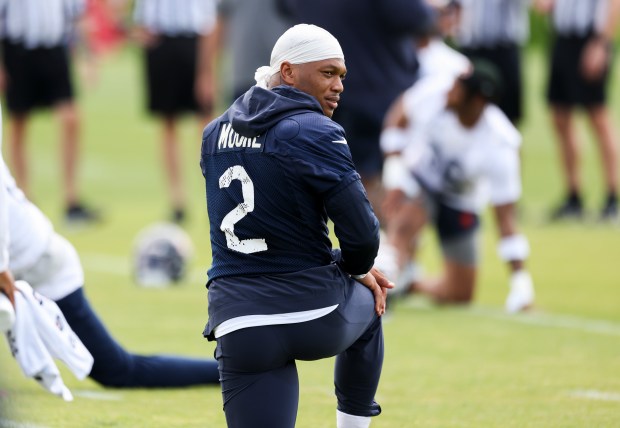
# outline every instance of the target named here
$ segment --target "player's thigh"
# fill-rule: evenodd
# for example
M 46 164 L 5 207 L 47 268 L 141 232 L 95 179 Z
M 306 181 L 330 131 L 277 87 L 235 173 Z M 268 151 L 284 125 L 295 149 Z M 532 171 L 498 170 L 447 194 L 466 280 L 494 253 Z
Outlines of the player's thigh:
M 221 372 L 248 373 L 264 372 L 282 367 L 292 360 L 314 360 L 331 357 L 344 351 L 366 332 L 376 318 L 374 311 L 374 298 L 370 290 L 352 279 L 350 285 L 345 292 L 345 300 L 338 307 L 328 314 L 314 320 L 298 323 L 251 327 L 235 331 L 217 339 L 216 358 L 218 360 Z
M 299 398 L 299 385 L 296 366 L 294 360 L 281 367 L 270 371 L 251 374 L 237 374 L 222 381 L 224 408 L 228 428 L 294 428 L 296 420 Z

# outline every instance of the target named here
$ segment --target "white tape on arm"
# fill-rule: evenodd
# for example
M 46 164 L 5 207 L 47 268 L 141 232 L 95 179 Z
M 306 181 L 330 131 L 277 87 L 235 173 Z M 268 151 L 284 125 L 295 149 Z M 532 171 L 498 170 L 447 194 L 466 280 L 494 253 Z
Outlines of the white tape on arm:
M 381 133 L 380 138 L 380 146 L 384 154 L 388 154 L 393 153 L 400 152 L 404 149 L 408 142 L 408 133 L 405 129 L 394 127 L 384 129 Z
M 416 197 L 419 193 L 419 185 L 405 164 L 401 156 L 397 155 L 387 156 L 384 162 L 382 179 L 384 188 L 387 190 L 400 189 L 410 198 Z
M 500 241 L 497 248 L 498 254 L 501 259 L 507 262 L 512 261 L 523 261 L 529 256 L 530 250 L 528 239 L 523 235 L 511 235 L 503 238 Z

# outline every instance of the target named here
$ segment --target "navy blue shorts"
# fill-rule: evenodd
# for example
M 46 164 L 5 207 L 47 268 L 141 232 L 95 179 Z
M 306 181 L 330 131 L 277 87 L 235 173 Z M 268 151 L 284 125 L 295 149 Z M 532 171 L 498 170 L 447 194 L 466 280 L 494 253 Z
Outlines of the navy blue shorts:
M 344 302 L 335 310 L 326 316 L 303 323 L 254 327 L 238 330 L 217 339 L 216 355 L 219 365 L 225 414 L 229 428 L 253 427 L 290 428 L 295 426 L 299 395 L 299 384 L 295 360 L 315 360 L 336 356 L 335 377 L 335 389 L 339 410 L 345 413 L 361 416 L 374 416 L 380 414 L 381 408 L 374 400 L 381 372 L 384 352 L 381 319 L 374 313 L 374 298 L 370 290 L 351 279 L 351 285 Z
M 133 354 L 127 351 L 112 337 L 90 305 L 81 287 L 74 292 L 56 302 L 63 313 L 69 325 L 92 355 L 94 359 L 94 364 L 89 377 L 104 386 L 120 388 L 174 388 L 198 385 L 218 384 L 219 376 L 216 362 L 212 359 L 204 359 L 180 357 L 168 355 L 158 355 L 146 356 Z

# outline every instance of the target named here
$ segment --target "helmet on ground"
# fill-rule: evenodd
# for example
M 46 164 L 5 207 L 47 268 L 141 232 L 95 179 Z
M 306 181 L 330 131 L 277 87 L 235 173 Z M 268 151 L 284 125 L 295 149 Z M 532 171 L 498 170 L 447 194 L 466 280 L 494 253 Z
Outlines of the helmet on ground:
M 133 266 L 134 270 L 134 278 L 137 284 L 146 287 L 163 287 L 182 280 L 186 272 L 188 262 L 193 254 L 193 246 L 190 236 L 180 227 L 171 223 L 157 223 L 146 228 L 139 233 L 135 241 Z

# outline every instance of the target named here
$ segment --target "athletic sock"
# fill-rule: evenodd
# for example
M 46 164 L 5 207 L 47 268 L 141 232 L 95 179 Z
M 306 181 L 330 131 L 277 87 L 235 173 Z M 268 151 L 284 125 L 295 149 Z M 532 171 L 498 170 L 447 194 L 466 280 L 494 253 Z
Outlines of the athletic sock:
M 371 421 L 370 417 L 359 416 L 347 414 L 337 410 L 337 428 L 369 428 Z

